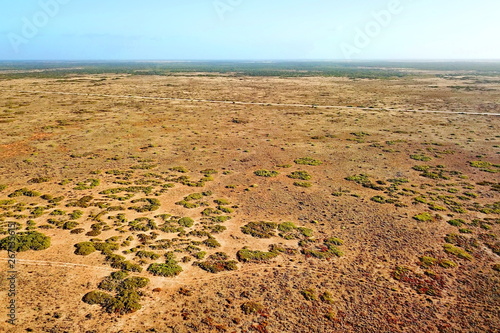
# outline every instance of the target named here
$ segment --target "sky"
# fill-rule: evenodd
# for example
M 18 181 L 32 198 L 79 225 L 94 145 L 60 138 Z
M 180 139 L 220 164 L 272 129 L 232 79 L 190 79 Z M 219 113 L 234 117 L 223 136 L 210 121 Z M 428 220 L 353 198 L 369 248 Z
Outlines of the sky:
M 477 59 L 500 60 L 500 1 L 495 0 L 292 0 L 57 0 L 0 0 L 0 60 L 432 60 Z

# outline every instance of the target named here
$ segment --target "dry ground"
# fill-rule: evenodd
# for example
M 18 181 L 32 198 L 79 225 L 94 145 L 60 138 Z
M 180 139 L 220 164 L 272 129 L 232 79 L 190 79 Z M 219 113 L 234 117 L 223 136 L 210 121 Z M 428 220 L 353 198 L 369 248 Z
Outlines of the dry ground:
M 494 115 L 470 115 L 457 112 L 500 113 L 500 84 L 485 79 L 453 80 L 429 76 L 391 80 L 352 80 L 341 78 L 286 78 L 178 75 L 173 77 L 102 75 L 57 79 L 24 79 L 0 81 L 0 184 L 8 185 L 0 194 L 0 200 L 16 200 L 2 205 L 0 222 L 17 221 L 23 230 L 32 219 L 37 230 L 51 237 L 51 248 L 18 253 L 18 326 L 5 324 L 6 308 L 1 306 L 0 332 L 419 332 L 498 332 L 500 314 L 499 275 L 499 226 L 499 117 Z M 201 212 L 219 198 L 226 198 L 233 207 L 224 232 L 212 235 L 221 245 L 215 249 L 199 245 L 208 255 L 220 250 L 236 261 L 236 252 L 244 247 L 265 252 L 270 244 L 280 244 L 289 250 L 264 263 L 238 263 L 238 270 L 212 274 L 192 265 L 193 260 L 180 264 L 184 271 L 175 277 L 155 277 L 145 270 L 153 260 L 139 261 L 132 252 L 125 254 L 126 259 L 142 265 L 144 271 L 130 275 L 149 277 L 151 283 L 143 290 L 140 311 L 123 315 L 105 313 L 98 305 L 87 305 L 81 298 L 114 270 L 98 251 L 84 257 L 74 254 L 74 244 L 94 238 L 83 233 L 72 233 L 46 221 L 52 218 L 65 223 L 67 216 L 48 215 L 57 208 L 67 214 L 77 209 L 84 212 L 77 225 L 88 233 L 95 222 L 109 225 L 97 237 L 103 241 L 117 235 L 122 243 L 130 234 L 135 238 L 114 253 L 141 245 L 137 236 L 143 232 L 113 224 L 109 218 L 123 212 L 128 221 L 145 216 L 160 224 L 159 214 L 193 217 L 195 225 L 185 231 L 201 230 L 206 217 Z M 296 239 L 256 238 L 241 232 L 242 225 L 257 221 L 291 222 L 314 231 L 313 237 L 299 235 Z M 330 236 L 343 239 L 342 256 L 323 259 L 307 254 L 307 240 L 320 244 Z M 152 191 L 119 201 L 100 192 L 123 184 L 153 187 Z M 131 207 L 137 198 L 157 198 L 161 206 L 153 212 L 109 211 L 107 206 Z M 189 194 L 211 190 L 205 206 L 189 209 L 175 204 Z M 7 197 L 16 190 L 26 188 L 64 199 L 51 207 L 42 197 Z M 307 107 L 251 105 L 199 102 L 195 99 L 311 105 Z M 184 175 L 197 182 L 206 168 L 218 171 L 200 187 L 188 186 L 177 178 Z M 296 180 L 286 177 L 294 171 L 308 171 L 312 187 L 293 186 Z M 154 231 L 159 239 L 201 241 L 205 238 Z M 5 263 L 1 261 L 0 304 L 7 304 Z M 468 260 L 443 251 L 447 242 L 473 256 Z M 434 114 L 396 111 L 390 109 L 454 110 L 458 114 Z M 84 196 L 94 197 L 89 207 L 66 207 L 68 203 Z M 181 241 L 172 241 L 177 260 L 189 255 Z M 263 306 L 257 313 L 245 314 L 240 306 L 251 301 Z M 295 164 L 294 160 L 307 156 L 324 162 L 318 166 Z M 317 108 L 312 105 L 363 106 L 374 110 Z M 98 178 L 99 186 L 76 191 L 77 183 Z M 279 171 L 276 177 L 258 177 L 253 172 L 260 169 Z M 144 100 L 125 96 L 174 97 L 193 101 L 150 99 Z M 431 221 L 417 221 L 413 216 L 429 212 Z M 423 255 L 437 260 L 425 267 L 420 260 Z M 443 259 L 453 261 L 457 267 L 442 268 Z M 32 215 L 35 207 L 46 207 L 41 216 Z M 129 171 L 128 176 L 113 174 L 110 170 Z M 397 275 L 397 267 L 408 269 L 403 277 Z M 319 296 L 326 292 L 332 294 L 330 301 Z M 170 170 L 181 165 L 188 173 Z M 38 177 L 48 178 L 42 183 L 32 183 Z M 447 222 L 462 219 L 460 227 Z M 146 250 L 154 241 L 141 244 Z M 192 292 L 179 293 L 181 287 Z M 363 177 L 345 179 L 363 173 Z M 154 250 L 161 255 L 168 250 Z M 106 97 L 85 94 L 115 95 Z

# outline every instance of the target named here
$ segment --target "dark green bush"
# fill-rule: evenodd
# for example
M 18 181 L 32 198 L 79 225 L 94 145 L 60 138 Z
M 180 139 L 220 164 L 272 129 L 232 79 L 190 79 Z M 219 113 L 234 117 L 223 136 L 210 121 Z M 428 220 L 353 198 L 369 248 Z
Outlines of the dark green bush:
M 74 245 L 76 249 L 75 249 L 74 253 L 78 255 L 88 255 L 96 251 L 96 248 L 94 247 L 94 243 L 90 242 L 82 242 Z
M 0 241 L 0 249 L 5 250 L 16 252 L 21 252 L 31 250 L 37 251 L 42 250 L 49 248 L 51 244 L 50 237 L 36 231 L 29 231 L 27 232 L 20 232 L 13 236 L 9 236 L 4 238 Z
M 266 262 L 278 256 L 280 252 L 265 252 L 256 250 L 254 251 L 250 250 L 246 248 L 243 248 L 237 252 L 237 257 L 239 261 L 244 262 Z
M 178 224 L 182 226 L 188 228 L 192 227 L 194 224 L 194 220 L 192 218 L 188 217 L 184 217 L 180 219 L 179 218 Z
M 258 170 L 253 173 L 257 176 L 264 177 L 276 177 L 279 173 L 276 171 L 272 171 L 261 169 L 263 170 Z
M 295 171 L 288 175 L 289 178 L 293 179 L 308 180 L 312 178 L 312 177 L 308 172 L 304 171 Z

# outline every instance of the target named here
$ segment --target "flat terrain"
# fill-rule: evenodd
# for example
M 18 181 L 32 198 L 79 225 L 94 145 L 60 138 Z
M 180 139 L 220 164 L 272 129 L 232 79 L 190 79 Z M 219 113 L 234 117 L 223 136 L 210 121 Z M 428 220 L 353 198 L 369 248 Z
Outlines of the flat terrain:
M 0 230 L 6 238 L 9 222 L 15 223 L 18 234 L 38 232 L 50 238 L 50 248 L 17 252 L 17 326 L 7 325 L 7 251 L 0 251 L 0 332 L 461 332 L 499 332 L 500 322 L 500 193 L 500 81 L 494 76 L 419 70 L 410 75 L 396 78 L 296 77 L 234 75 L 196 72 L 171 75 L 83 74 L 55 77 L 0 77 Z M 129 293 L 130 304 L 105 303 L 92 305 L 81 300 L 87 293 L 98 290 L 123 301 L 123 287 L 103 287 L 102 281 L 121 269 L 128 272 L 128 277 L 147 277 L 150 283 Z M 127 314 L 128 304 L 141 305 Z M 155 273 L 154 267 L 164 267 L 164 274 Z

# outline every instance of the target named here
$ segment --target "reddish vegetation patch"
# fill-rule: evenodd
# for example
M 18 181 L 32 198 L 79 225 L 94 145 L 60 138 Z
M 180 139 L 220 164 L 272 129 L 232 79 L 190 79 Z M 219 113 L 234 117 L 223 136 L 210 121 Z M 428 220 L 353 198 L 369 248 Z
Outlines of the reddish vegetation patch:
M 415 290 L 420 294 L 425 294 L 431 296 L 442 296 L 442 291 L 445 286 L 445 282 L 443 276 L 442 276 L 430 271 L 426 271 L 425 274 L 419 274 L 414 272 L 408 268 L 398 266 L 392 273 L 393 278 L 408 285 Z

